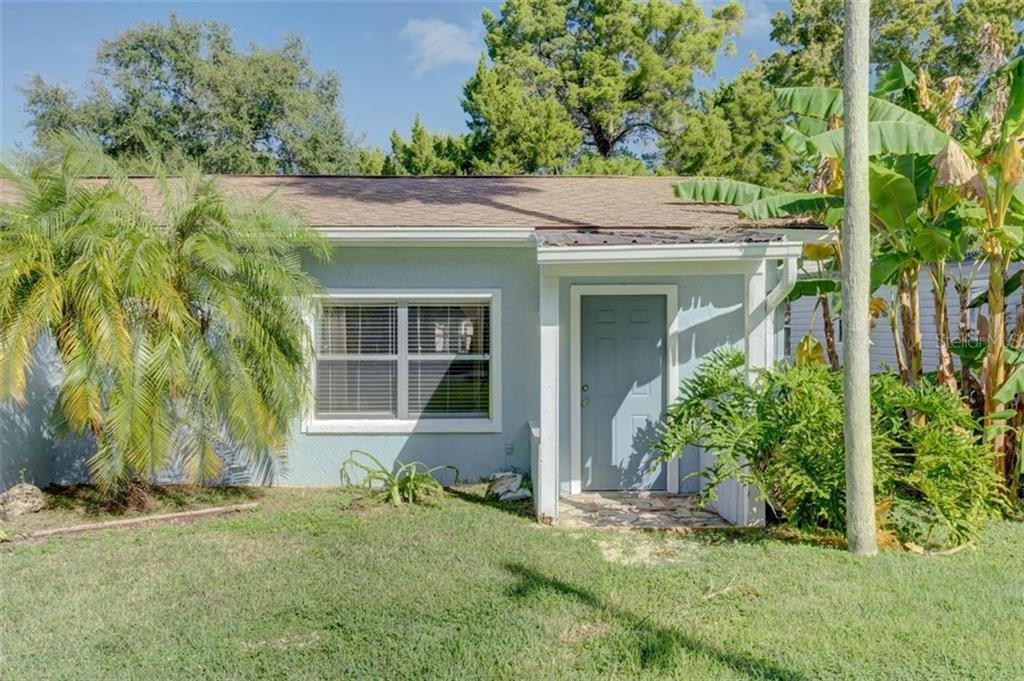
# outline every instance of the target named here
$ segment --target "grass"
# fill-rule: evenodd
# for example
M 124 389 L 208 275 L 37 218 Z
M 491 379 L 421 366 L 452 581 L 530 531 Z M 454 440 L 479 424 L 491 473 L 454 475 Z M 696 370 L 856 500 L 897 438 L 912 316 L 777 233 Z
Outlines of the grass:
M 3 625 L 1 666 L 5 678 L 293 678 L 569 679 L 620 678 L 747 679 L 1011 679 L 1024 677 L 1023 590 L 1024 524 L 1003 522 L 990 528 L 980 548 L 941 558 L 892 553 L 861 561 L 839 550 L 773 540 L 762 533 L 685 535 L 578 532 L 539 527 L 512 504 L 485 504 L 472 490 L 447 498 L 437 507 L 359 508 L 344 491 L 272 490 L 263 494 L 264 510 L 187 525 L 111 531 L 5 548 L 0 555 Z

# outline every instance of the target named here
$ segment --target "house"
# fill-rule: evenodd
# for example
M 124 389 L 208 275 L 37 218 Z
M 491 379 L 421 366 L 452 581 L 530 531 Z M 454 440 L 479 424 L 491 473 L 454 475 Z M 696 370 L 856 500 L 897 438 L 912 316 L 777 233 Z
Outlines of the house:
M 954 339 L 959 337 L 960 308 L 956 284 L 962 282 L 966 289 L 969 281 L 969 301 L 987 292 L 989 275 L 987 262 L 969 260 L 964 262 L 950 262 L 947 268 L 946 313 L 950 335 Z M 797 344 L 805 335 L 812 335 L 824 344 L 822 313 L 815 297 L 804 297 L 789 303 L 786 339 L 786 358 L 794 359 Z M 922 346 L 922 366 L 927 373 L 938 369 L 938 327 L 930 274 L 926 270 L 921 273 L 918 287 Z M 870 334 L 871 348 L 871 369 L 873 373 L 898 370 L 895 345 L 889 320 L 884 316 L 873 322 Z M 1018 297 L 1006 301 L 1006 323 L 1008 338 L 1012 333 L 1020 305 Z M 984 308 L 968 308 L 968 326 L 971 339 L 978 339 L 979 315 L 984 315 Z M 840 315 L 833 310 L 837 352 L 842 355 L 843 330 Z M 890 307 L 893 300 L 893 287 L 883 286 L 872 295 L 881 298 Z M 1009 270 L 1010 274 L 1021 271 L 1021 263 L 1012 263 Z M 954 364 L 959 368 L 959 359 L 954 356 Z
M 671 178 L 591 177 L 227 177 L 220 180 L 228 193 L 275 196 L 303 213 L 337 248 L 334 262 L 307 264 L 325 288 L 320 307 L 310 318 L 317 336 L 313 407 L 297 424 L 286 464 L 275 471 L 237 461 L 228 466 L 226 481 L 299 485 L 336 485 L 341 464 L 353 450 L 365 450 L 387 462 L 416 460 L 457 466 L 463 478 L 478 479 L 509 468 L 531 473 L 539 517 L 556 518 L 559 496 L 590 490 L 662 490 L 673 493 L 698 491 L 696 473 L 711 454 L 696 451 L 652 469 L 650 447 L 667 406 L 677 397 L 680 384 L 709 352 L 725 346 L 741 347 L 752 370 L 783 358 L 783 302 L 795 281 L 802 240 L 818 239 L 823 231 L 803 221 L 746 222 L 733 207 L 684 203 L 674 198 Z M 83 479 L 88 444 L 55 440 L 40 429 L 39 413 L 25 417 L 23 427 L 5 427 L 3 484 L 10 485 L 19 468 L 28 469 L 42 483 Z M 731 523 L 748 524 L 763 520 L 763 508 L 753 492 L 734 484 L 723 489 L 716 510 Z M 33 377 L 38 407 L 44 408 L 57 381 L 43 374 Z

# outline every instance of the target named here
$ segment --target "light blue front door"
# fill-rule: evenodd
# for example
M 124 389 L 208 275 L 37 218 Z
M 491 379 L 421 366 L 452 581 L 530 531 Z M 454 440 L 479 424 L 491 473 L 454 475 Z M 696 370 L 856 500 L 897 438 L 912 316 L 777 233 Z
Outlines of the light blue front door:
M 584 490 L 607 490 L 634 489 L 663 490 L 667 487 L 664 464 L 651 471 L 652 446 L 657 437 L 657 428 L 665 410 L 664 395 L 666 321 L 664 296 L 650 295 L 633 296 L 602 295 L 581 297 L 581 448 L 582 486 Z

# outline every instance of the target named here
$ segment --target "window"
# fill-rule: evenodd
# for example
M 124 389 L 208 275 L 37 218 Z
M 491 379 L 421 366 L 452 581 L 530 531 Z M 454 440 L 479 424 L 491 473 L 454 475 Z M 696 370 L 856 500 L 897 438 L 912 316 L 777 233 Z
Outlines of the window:
M 495 432 L 498 428 L 499 376 L 496 358 L 498 291 L 420 294 L 353 293 L 324 296 L 316 318 L 316 356 L 314 366 L 314 406 L 306 429 L 333 432 L 399 432 L 415 430 Z

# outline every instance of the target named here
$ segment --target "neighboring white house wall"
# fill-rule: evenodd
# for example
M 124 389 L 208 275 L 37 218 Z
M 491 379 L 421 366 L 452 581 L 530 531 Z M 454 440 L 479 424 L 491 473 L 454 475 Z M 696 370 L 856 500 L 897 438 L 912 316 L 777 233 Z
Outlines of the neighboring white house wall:
M 793 358 L 800 339 L 810 333 L 820 340 L 824 340 L 823 326 L 821 310 L 815 308 L 816 299 L 809 297 L 790 302 L 786 354 L 787 359 Z M 937 369 L 937 330 L 932 292 L 931 278 L 927 272 L 922 272 L 919 285 L 920 313 L 924 371 L 933 371 Z M 896 372 L 897 366 L 894 343 L 889 321 L 885 316 L 875 320 L 871 333 L 871 362 L 873 372 L 882 372 L 886 367 Z M 962 265 L 962 270 L 955 264 L 950 264 L 946 269 L 951 279 L 947 291 L 947 313 L 951 338 L 956 338 L 958 334 L 959 310 L 958 295 L 953 283 L 959 276 L 970 277 L 971 268 L 969 264 Z M 972 283 L 970 299 L 986 291 L 988 283 L 988 268 L 983 264 Z M 1016 308 L 1020 301 L 1020 293 L 1014 293 L 1007 302 L 1007 324 L 1011 328 L 1016 318 Z M 972 334 L 976 337 L 978 314 L 984 312 L 984 308 L 969 309 Z M 838 314 L 835 314 L 837 350 L 841 355 L 841 327 Z M 891 292 L 890 287 L 883 287 L 874 294 L 890 304 Z M 1022 268 L 1019 264 L 1010 268 L 1012 272 Z

